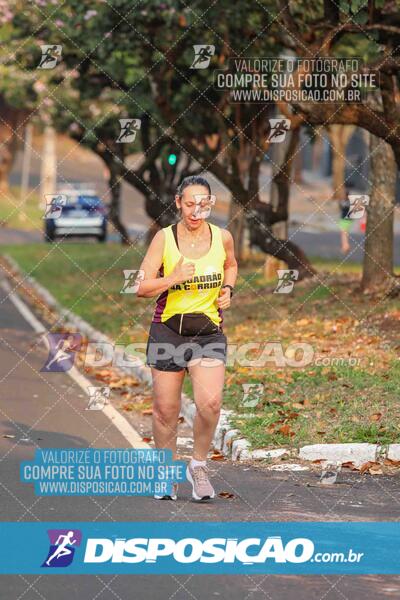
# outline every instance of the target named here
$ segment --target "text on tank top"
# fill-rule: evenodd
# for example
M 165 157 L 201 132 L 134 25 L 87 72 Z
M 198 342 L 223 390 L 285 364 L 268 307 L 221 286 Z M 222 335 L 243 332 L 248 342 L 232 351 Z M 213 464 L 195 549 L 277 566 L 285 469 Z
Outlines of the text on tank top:
M 222 327 L 223 319 L 223 311 L 217 306 L 216 301 L 219 295 L 224 275 L 224 264 L 226 256 L 221 230 L 218 226 L 208 223 L 211 236 L 211 244 L 209 249 L 204 255 L 197 259 L 184 257 L 183 264 L 193 262 L 195 266 L 195 274 L 191 279 L 179 284 L 176 284 L 163 292 L 158 296 L 155 310 L 153 316 L 153 322 L 164 322 L 175 314 L 198 312 L 203 312 L 216 324 Z M 165 238 L 162 264 L 159 271 L 161 277 L 167 276 L 172 272 L 182 255 L 179 249 L 177 234 L 177 223 L 163 228 Z

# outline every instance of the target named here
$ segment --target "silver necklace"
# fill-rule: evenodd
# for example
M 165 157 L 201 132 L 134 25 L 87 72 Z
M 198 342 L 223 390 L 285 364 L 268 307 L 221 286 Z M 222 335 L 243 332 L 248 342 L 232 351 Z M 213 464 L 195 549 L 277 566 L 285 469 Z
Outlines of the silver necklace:
M 194 241 L 190 243 L 191 248 L 195 247 L 197 241 L 202 239 L 202 236 L 200 235 L 194 236 L 192 235 L 188 237 L 194 238 Z M 186 231 L 188 231 L 183 222 L 182 224 L 183 226 Z M 189 239 L 185 237 L 184 239 Z

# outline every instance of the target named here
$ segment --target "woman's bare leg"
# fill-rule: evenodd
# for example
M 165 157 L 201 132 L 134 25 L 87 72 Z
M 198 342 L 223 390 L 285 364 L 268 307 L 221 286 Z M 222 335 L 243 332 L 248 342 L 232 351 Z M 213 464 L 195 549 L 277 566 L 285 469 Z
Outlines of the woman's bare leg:
M 177 458 L 176 452 L 177 438 L 177 427 L 181 404 L 181 395 L 182 387 L 185 371 L 173 372 L 160 371 L 152 367 L 151 369 L 153 382 L 153 412 L 152 419 L 153 435 L 156 448 L 164 448 L 171 449 L 173 453 L 173 461 Z
M 196 407 L 196 413 L 193 426 L 194 445 L 193 448 L 193 457 L 195 460 L 202 461 L 206 460 L 219 418 L 222 401 L 222 392 L 224 384 L 225 372 L 225 364 L 221 360 L 202 358 L 200 361 L 192 365 L 188 364 L 189 373 L 191 377 Z M 213 360 L 213 366 L 206 366 L 212 362 Z

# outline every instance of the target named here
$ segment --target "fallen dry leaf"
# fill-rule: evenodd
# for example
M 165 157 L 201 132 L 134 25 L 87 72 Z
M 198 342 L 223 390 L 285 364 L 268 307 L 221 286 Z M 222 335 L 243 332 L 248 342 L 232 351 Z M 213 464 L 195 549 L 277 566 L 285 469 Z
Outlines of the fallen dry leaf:
M 374 413 L 370 415 L 369 420 L 372 422 L 376 422 L 380 421 L 383 415 L 381 414 L 383 413 Z
M 225 460 L 225 459 L 224 455 L 220 453 L 215 451 L 211 456 L 211 460 L 220 461 Z
M 224 461 L 225 459 L 225 457 L 221 455 L 212 455 L 210 458 L 211 460 L 216 461 Z
M 141 411 L 141 414 L 144 415 L 152 415 L 153 413 L 153 409 L 149 408 L 150 409 L 145 409 Z
M 275 399 L 270 399 L 266 401 L 266 404 L 272 404 L 279 405 L 283 406 L 285 401 L 278 399 L 273 398 Z
M 379 463 L 372 461 L 366 461 L 368 462 L 362 464 L 359 470 L 361 474 L 363 474 L 367 471 L 371 473 L 371 471 L 377 474 L 378 474 L 379 470 L 381 470 L 381 467 Z
M 218 492 L 218 496 L 225 499 L 230 499 L 235 497 L 236 496 L 232 493 L 224 491 L 223 491 L 219 493 Z
M 295 435 L 288 424 L 284 424 L 286 425 L 282 425 L 279 429 L 279 432 L 290 437 L 291 437 Z
M 388 466 L 399 467 L 400 467 L 400 460 L 395 460 L 387 458 L 384 460 L 384 464 Z
M 381 465 L 377 464 L 370 467 L 369 472 L 372 475 L 382 475 L 383 473 L 383 469 L 382 471 Z
M 298 417 L 299 415 L 299 413 L 297 412 L 290 412 L 287 414 L 287 418 L 290 419 L 294 419 Z
M 349 461 L 341 463 L 342 468 L 347 468 L 355 470 L 358 470 L 355 466 L 353 462 L 352 461 Z

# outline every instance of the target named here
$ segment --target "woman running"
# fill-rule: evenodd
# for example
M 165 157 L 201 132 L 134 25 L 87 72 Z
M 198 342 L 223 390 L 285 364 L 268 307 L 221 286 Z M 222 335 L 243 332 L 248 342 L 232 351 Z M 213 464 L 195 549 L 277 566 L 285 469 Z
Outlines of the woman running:
M 227 340 L 222 328 L 223 310 L 229 308 L 237 275 L 237 264 L 234 253 L 234 243 L 230 232 L 206 221 L 213 199 L 208 181 L 199 175 L 183 179 L 174 198 L 180 213 L 179 222 L 159 230 L 152 240 L 140 268 L 145 273 L 137 294 L 141 297 L 158 297 L 151 324 L 146 353 L 146 364 L 151 366 L 153 389 L 153 435 L 156 447 L 171 449 L 175 461 L 176 455 L 178 418 L 180 413 L 182 387 L 185 371 L 190 374 L 196 408 L 193 429 L 193 456 L 186 469 L 186 475 L 193 487 L 192 498 L 199 501 L 214 498 L 215 492 L 208 478 L 207 457 L 219 418 L 222 400 L 227 352 Z M 177 484 L 174 482 L 172 495 L 154 497 L 158 499 L 177 499 Z

